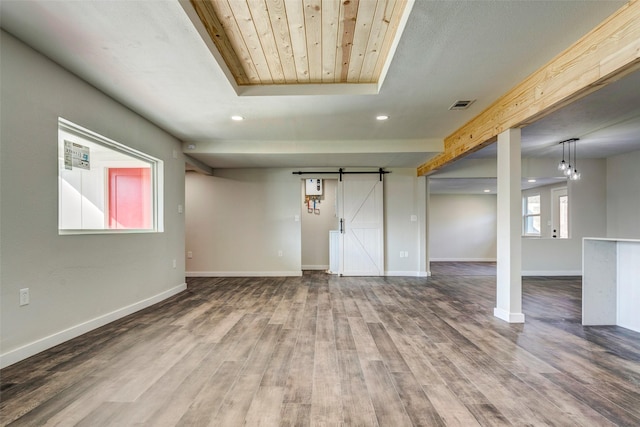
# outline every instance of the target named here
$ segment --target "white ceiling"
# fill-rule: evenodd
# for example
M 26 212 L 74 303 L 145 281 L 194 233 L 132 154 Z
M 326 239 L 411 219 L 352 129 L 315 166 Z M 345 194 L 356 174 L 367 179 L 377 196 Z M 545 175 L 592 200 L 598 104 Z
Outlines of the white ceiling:
M 479 113 L 492 102 L 624 5 L 625 1 L 416 1 L 379 95 L 238 96 L 178 0 L 126 1 L 22 1 L 2 0 L 0 14 L 2 28 L 183 141 L 186 153 L 214 167 L 347 167 L 352 166 L 417 167 L 442 149 L 442 139 Z M 640 72 L 608 87 L 528 127 L 523 130 L 523 154 L 529 156 L 550 156 L 557 141 L 571 137 L 581 137 L 580 156 L 599 157 L 640 149 Z M 459 99 L 476 99 L 467 111 L 451 111 L 447 108 Z M 472 155 L 478 157 L 494 156 L 491 147 Z M 379 113 L 391 116 L 385 123 L 374 120 Z M 230 120 L 232 114 L 246 117 L 241 123 Z

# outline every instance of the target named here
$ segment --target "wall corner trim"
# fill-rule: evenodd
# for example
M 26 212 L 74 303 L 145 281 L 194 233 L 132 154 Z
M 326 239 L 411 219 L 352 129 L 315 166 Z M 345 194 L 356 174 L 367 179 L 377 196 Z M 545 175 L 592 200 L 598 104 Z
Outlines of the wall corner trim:
M 41 352 L 112 322 L 127 316 L 171 297 L 187 289 L 186 283 L 182 283 L 161 293 L 121 308 L 111 312 L 87 321 L 58 332 L 2 354 L 0 354 L 0 369 L 16 363 Z

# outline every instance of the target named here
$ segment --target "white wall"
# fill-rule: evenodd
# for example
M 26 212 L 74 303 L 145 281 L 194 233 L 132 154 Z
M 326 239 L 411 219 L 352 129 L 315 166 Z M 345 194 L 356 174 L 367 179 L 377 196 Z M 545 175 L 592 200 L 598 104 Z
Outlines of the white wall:
M 301 216 L 302 248 L 302 269 L 319 270 L 327 270 L 329 267 L 329 230 L 338 230 L 339 227 L 336 208 L 336 194 L 338 181 L 335 179 L 323 179 L 323 194 L 320 202 L 317 206 L 319 213 L 309 213 L 306 205 L 302 205 Z M 305 194 L 304 179 L 301 179 L 301 203 L 303 203 Z
M 606 179 L 607 187 L 607 237 L 626 238 L 640 238 L 640 150 L 630 153 L 613 157 L 607 159 L 607 175 Z
M 291 169 L 217 169 L 213 177 L 188 172 L 186 180 L 186 250 L 192 252 L 193 258 L 187 260 L 187 276 L 207 276 L 300 275 L 302 267 L 301 222 L 295 222 L 295 215 L 309 215 L 303 211 L 300 186 L 300 176 L 293 175 Z M 416 177 L 415 169 L 395 169 L 385 176 L 385 269 L 388 275 L 424 275 L 424 232 L 425 179 Z M 399 251 L 408 251 L 409 257 L 399 258 Z M 416 215 L 418 221 L 411 221 L 411 215 Z M 323 204 L 322 209 L 332 209 Z M 282 251 L 282 257 L 278 257 L 278 251 Z
M 184 203 L 184 160 L 177 140 L 2 31 L 0 68 L 1 84 L 0 227 L 1 336 L 2 367 L 169 296 L 184 289 L 184 217 L 178 213 L 177 205 Z M 58 146 L 57 141 L 59 116 L 160 159 L 164 161 L 164 233 L 103 235 L 58 235 Z M 29 305 L 19 307 L 19 291 L 29 287 L 31 300 Z
M 496 261 L 496 238 L 497 234 L 496 223 L 496 195 L 449 194 L 431 194 L 430 199 L 429 213 L 430 219 L 430 227 L 429 244 L 431 261 Z

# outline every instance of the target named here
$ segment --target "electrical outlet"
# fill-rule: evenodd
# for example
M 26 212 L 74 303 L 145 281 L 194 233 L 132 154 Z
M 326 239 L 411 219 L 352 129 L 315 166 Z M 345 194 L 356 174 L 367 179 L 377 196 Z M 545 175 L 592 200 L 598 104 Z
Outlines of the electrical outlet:
M 177 261 L 178 260 L 174 259 L 172 261 L 172 267 L 175 269 L 177 266 Z
M 20 289 L 19 293 L 20 297 L 20 306 L 28 305 L 30 301 L 30 299 L 29 288 L 22 288 L 24 289 Z
M 283 256 L 283 252 L 284 251 L 280 250 L 278 252 L 278 257 L 282 257 Z
M 188 259 L 192 259 L 193 257 L 193 253 L 192 251 L 188 251 L 187 253 L 187 257 Z

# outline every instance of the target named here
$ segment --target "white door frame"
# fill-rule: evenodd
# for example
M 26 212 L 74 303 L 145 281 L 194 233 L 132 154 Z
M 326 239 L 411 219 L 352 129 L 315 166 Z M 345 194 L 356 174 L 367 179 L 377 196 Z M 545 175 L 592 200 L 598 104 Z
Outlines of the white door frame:
M 383 188 L 382 174 L 357 174 L 355 175 L 344 175 L 338 185 L 338 192 L 340 227 L 340 263 L 339 274 L 346 276 L 384 276 L 384 221 Z

